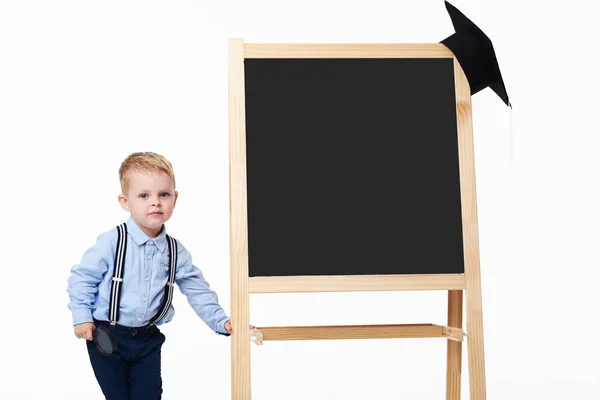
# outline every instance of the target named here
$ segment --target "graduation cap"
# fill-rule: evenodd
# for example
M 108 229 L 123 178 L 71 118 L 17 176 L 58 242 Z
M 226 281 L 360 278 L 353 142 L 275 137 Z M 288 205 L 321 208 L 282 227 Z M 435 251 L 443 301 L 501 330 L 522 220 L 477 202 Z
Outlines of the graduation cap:
M 484 32 L 480 29 L 454 6 L 445 1 L 445 5 L 453 23 L 456 33 L 440 42 L 446 46 L 454 53 L 464 71 L 470 86 L 472 95 L 489 86 L 508 106 L 512 108 L 504 84 L 500 71 L 497 59 L 490 39 L 486 36 Z

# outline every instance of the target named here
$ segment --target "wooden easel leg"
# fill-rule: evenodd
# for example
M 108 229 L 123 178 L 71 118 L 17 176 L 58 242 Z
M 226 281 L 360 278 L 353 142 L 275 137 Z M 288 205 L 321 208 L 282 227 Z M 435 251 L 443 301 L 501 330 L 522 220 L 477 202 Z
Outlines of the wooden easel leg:
M 231 396 L 232 400 L 251 400 L 251 386 L 250 365 L 251 361 L 250 354 L 250 341 L 248 331 L 249 322 L 248 299 L 248 292 L 246 291 L 245 296 L 240 293 L 232 292 L 232 326 L 234 331 L 230 337 L 231 341 Z
M 447 340 L 447 377 L 446 400 L 460 400 L 461 388 L 462 349 L 462 342 Z M 462 316 L 463 294 L 462 290 L 450 290 L 448 293 L 448 326 L 462 328 Z
M 485 366 L 484 357 L 483 325 L 481 285 L 479 275 L 477 272 L 475 279 L 470 280 L 467 276 L 466 293 L 466 314 L 467 319 L 466 324 L 467 329 L 468 357 L 469 380 L 470 386 L 470 400 L 486 400 L 486 394 Z M 475 270 L 479 273 L 479 267 Z
M 231 299 L 231 317 L 233 332 L 231 336 L 231 395 L 233 400 L 251 400 L 250 371 L 249 305 L 248 237 L 246 185 L 245 110 L 244 71 L 244 44 L 242 39 L 229 39 L 229 105 L 230 127 L 230 213 Z
M 457 108 L 457 119 L 460 167 L 461 197 L 461 203 L 463 223 L 463 237 L 465 261 L 465 271 L 466 321 L 468 349 L 468 360 L 470 395 L 470 400 L 486 400 L 486 394 L 483 333 L 482 302 L 481 277 L 479 254 L 479 245 L 474 150 L 472 128 L 471 92 L 468 81 L 458 60 L 454 58 L 455 81 Z

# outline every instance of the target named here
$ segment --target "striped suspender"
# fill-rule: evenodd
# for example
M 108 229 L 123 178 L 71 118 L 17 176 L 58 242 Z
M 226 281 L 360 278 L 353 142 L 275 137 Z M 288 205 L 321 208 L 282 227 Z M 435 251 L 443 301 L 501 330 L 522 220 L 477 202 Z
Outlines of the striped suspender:
M 117 227 L 118 236 L 114 267 L 114 274 L 112 279 L 109 309 L 109 320 L 111 325 L 115 325 L 118 319 L 121 285 L 123 280 L 123 272 L 124 268 L 127 239 L 127 228 L 125 222 Z
M 177 259 L 177 245 L 176 240 L 168 235 L 166 235 L 168 245 L 169 255 L 169 266 L 168 264 L 169 272 L 169 278 L 167 284 L 165 288 L 165 294 L 163 299 L 163 303 L 159 311 L 150 321 L 150 325 L 155 324 L 165 316 L 171 304 L 173 295 L 176 271 Z
M 121 289 L 124 269 L 127 239 L 127 228 L 125 222 L 117 227 L 118 236 L 114 267 L 114 274 L 112 279 L 109 309 L 109 320 L 111 325 L 116 325 L 119 315 L 118 316 Z M 169 278 L 165 290 L 163 301 L 158 313 L 150 320 L 149 325 L 155 324 L 163 318 L 169 310 L 172 300 L 175 280 L 177 261 L 177 245 L 176 240 L 168 235 L 166 235 L 169 253 L 169 263 L 168 268 Z

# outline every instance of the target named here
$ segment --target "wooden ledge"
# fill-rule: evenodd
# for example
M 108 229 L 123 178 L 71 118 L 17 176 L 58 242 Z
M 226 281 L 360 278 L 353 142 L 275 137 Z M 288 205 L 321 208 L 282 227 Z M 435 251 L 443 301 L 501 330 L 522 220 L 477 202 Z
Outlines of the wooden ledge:
M 354 325 L 332 326 L 302 326 L 280 327 L 257 327 L 256 329 L 260 334 L 261 341 L 304 340 L 354 339 L 408 338 L 425 338 L 442 337 L 456 341 L 462 341 L 466 334 L 459 328 L 430 324 L 398 324 L 396 325 Z
M 465 274 L 433 274 L 429 275 L 413 274 L 406 275 L 334 275 L 312 276 L 288 276 L 250 277 L 248 281 L 249 285 L 249 293 L 278 293 L 311 292 L 388 291 L 417 290 L 462 290 L 466 288 Z

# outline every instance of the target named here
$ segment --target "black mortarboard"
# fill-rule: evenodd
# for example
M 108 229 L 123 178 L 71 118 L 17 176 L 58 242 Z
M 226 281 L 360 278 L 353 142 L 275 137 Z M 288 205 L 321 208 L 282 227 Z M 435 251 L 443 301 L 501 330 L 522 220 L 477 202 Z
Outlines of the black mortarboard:
M 478 27 L 456 8 L 445 0 L 446 7 L 455 29 L 456 33 L 443 40 L 441 43 L 448 47 L 454 54 L 458 60 L 466 76 L 470 86 L 472 95 L 489 86 L 508 106 L 511 106 L 500 71 L 497 59 L 490 39 Z

